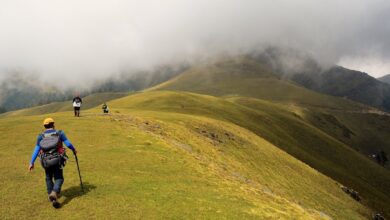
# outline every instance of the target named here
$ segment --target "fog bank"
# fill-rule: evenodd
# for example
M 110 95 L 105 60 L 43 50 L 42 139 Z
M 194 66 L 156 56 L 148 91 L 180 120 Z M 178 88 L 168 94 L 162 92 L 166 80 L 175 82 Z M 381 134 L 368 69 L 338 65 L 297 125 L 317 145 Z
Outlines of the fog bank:
M 390 74 L 390 12 L 390 2 L 385 0 L 323 1 L 299 0 L 292 1 L 288 0 L 262 1 L 258 0 L 236 1 L 231 0 L 195 1 L 170 0 L 166 1 L 127 1 L 123 0 L 101 1 L 92 0 L 76 1 L 43 0 L 39 1 L 1 0 L 0 7 L 0 79 L 16 71 L 34 75 L 61 87 L 88 85 L 95 80 L 124 72 L 147 70 L 159 65 L 174 63 L 191 62 L 221 54 L 236 54 L 272 46 L 295 48 L 304 51 L 324 65 L 338 64 L 364 71 L 376 76 Z

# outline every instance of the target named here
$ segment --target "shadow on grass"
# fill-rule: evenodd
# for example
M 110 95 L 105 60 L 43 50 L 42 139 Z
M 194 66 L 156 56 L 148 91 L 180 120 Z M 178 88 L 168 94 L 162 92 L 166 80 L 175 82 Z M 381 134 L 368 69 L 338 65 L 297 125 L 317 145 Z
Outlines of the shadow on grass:
M 73 186 L 62 191 L 61 193 L 63 197 L 65 197 L 64 201 L 62 202 L 61 207 L 62 207 L 68 204 L 71 200 L 75 198 L 80 197 L 86 194 L 92 190 L 96 188 L 96 186 L 88 183 L 88 182 L 84 183 L 83 182 L 84 191 L 82 191 L 81 186 Z

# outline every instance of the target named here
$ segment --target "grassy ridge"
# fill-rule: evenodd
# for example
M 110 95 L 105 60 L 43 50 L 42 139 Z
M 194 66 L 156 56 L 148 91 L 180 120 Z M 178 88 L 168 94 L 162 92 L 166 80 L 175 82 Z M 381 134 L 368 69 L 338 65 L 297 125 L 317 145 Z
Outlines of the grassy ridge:
M 0 183 L 0 196 L 4 205 L 0 210 L 0 215 L 9 218 L 22 218 L 29 216 L 46 219 L 55 216 L 63 218 L 125 218 L 129 216 L 136 218 L 192 218 L 262 219 L 267 218 L 300 219 L 366 219 L 373 211 L 353 200 L 340 190 L 338 183 L 323 174 L 359 191 L 363 197 L 363 204 L 389 215 L 390 178 L 389 171 L 379 166 L 349 146 L 355 143 L 358 149 L 370 150 L 363 141 L 366 129 L 375 128 L 369 136 L 377 139 L 385 137 L 386 129 L 374 137 L 375 129 L 387 128 L 386 120 L 381 120 L 377 115 L 360 120 L 367 115 L 360 114 L 369 108 L 354 102 L 313 92 L 277 77 L 265 67 L 244 57 L 192 68 L 174 79 L 141 93 L 138 93 L 108 102 L 113 115 L 102 115 L 100 107 L 84 111 L 81 118 L 73 118 L 69 112 L 51 114 L 79 149 L 83 169 L 89 192 L 81 196 L 75 184 L 66 186 L 61 201 L 66 205 L 59 211 L 44 208 L 49 205 L 43 200 L 45 193 L 37 188 L 43 185 L 42 174 L 37 172 L 28 176 L 25 170 L 32 149 L 25 144 L 32 142 L 39 131 L 41 120 L 48 115 L 37 115 L 53 111 L 50 106 L 11 113 L 0 118 L 0 172 L 4 177 Z M 77 173 L 66 168 L 67 182 L 77 183 Z M 386 139 L 378 142 L 384 145 L 390 140 Z M 24 136 L 19 136 L 21 130 L 26 132 Z M 377 127 L 370 124 L 373 118 Z M 46 211 L 29 211 L 38 208 Z M 12 150 L 2 150 L 11 145 Z M 15 187 L 26 189 L 23 193 Z M 179 91 L 158 91 L 167 89 Z M 74 212 L 81 208 L 86 211 Z M 59 107 L 55 111 L 66 110 Z M 72 162 L 68 166 L 76 167 Z M 182 91 L 191 91 L 199 94 Z
M 383 149 L 386 152 L 390 152 L 390 136 L 388 135 L 390 132 L 390 119 L 389 115 L 385 115 L 374 113 L 359 112 L 337 111 L 307 110 L 305 116 L 305 120 L 346 144 L 355 150 L 360 152 L 366 156 L 376 153 Z
M 186 91 L 216 96 L 235 95 L 258 98 L 266 100 L 303 105 L 313 107 L 349 110 L 360 110 L 367 107 L 352 101 L 315 92 L 297 85 L 292 82 L 286 80 L 282 80 L 273 74 L 271 70 L 260 64 L 247 58 L 238 58 L 236 59 L 229 59 L 210 64 L 191 68 L 173 79 L 147 90 L 147 91 L 160 90 L 165 90 Z
M 384 150 L 390 153 L 390 139 L 388 135 L 390 129 L 388 125 L 390 118 L 388 115 L 374 114 L 366 114 L 376 109 L 345 99 L 322 94 L 306 89 L 296 85 L 290 81 L 281 79 L 269 69 L 263 65 L 246 57 L 240 57 L 227 59 L 194 67 L 173 79 L 148 90 L 149 91 L 164 90 L 187 91 L 216 96 L 234 96 L 255 98 L 285 104 L 281 106 L 282 109 L 291 106 L 299 106 L 304 109 L 306 114 L 304 115 L 306 122 L 320 129 L 333 137 L 365 155 L 376 153 L 380 150 Z
M 290 110 L 286 110 L 286 106 L 256 99 L 235 97 L 227 100 L 210 96 L 190 93 L 164 91 L 166 92 L 153 92 L 141 93 L 110 102 L 110 105 L 123 109 L 140 109 L 149 111 L 170 112 L 209 117 L 231 122 L 252 131 L 306 163 L 324 173 L 359 191 L 362 195 L 365 203 L 378 208 L 382 211 L 388 212 L 390 181 L 389 172 L 341 142 L 304 120 L 306 110 L 296 106 L 289 106 Z
M 212 117 L 220 117 L 247 128 L 281 148 L 324 173 L 360 191 L 366 198 L 371 207 L 377 207 L 390 215 L 389 205 L 390 201 L 389 171 L 374 164 L 372 160 L 368 159 L 367 154 L 377 153 L 381 148 L 389 152 L 390 138 L 388 134 L 389 126 L 388 127 L 389 116 L 377 114 L 366 114 L 373 109 L 346 99 L 325 95 L 300 87 L 287 80 L 281 79 L 264 66 L 248 58 L 240 58 L 228 59 L 192 68 L 172 80 L 150 89 L 147 91 L 161 91 L 165 90 L 186 91 L 222 97 L 226 97 L 238 105 L 247 107 L 253 111 L 242 110 L 237 117 L 237 110 L 232 110 L 233 106 L 226 106 L 222 109 L 218 106 L 204 105 L 194 110 L 187 107 L 188 114 L 200 114 L 211 113 Z M 255 99 L 267 100 L 272 102 L 275 107 L 270 107 L 269 103 Z M 172 111 L 182 112 L 187 110 L 176 109 Z M 286 114 L 286 110 L 290 111 L 290 114 Z M 194 106 L 202 103 L 197 102 Z
M 247 219 L 270 218 L 297 219 L 326 219 L 330 217 L 338 219 L 362 219 L 371 212 L 342 193 L 335 182 L 300 162 L 250 131 L 231 123 L 200 116 L 129 109 L 112 103 L 114 110 L 122 112 L 109 116 L 99 115 L 99 109 L 83 113 L 84 117 L 78 118 L 71 117 L 69 113 L 57 113 L 49 115 L 55 118 L 60 129 L 65 130 L 68 136 L 78 149 L 83 176 L 88 190 L 87 194 L 81 195 L 77 186 L 78 178 L 74 162 L 72 158 L 65 170 L 66 179 L 61 200 L 66 205 L 60 210 L 51 209 L 45 198 L 43 173 L 38 164 L 35 171 L 29 175 L 26 168 L 36 136 L 40 131 L 42 118 L 48 115 L 0 118 L 0 172 L 2 176 L 0 187 L 1 208 L 0 215 L 5 218 L 17 219 L 29 217 L 40 219 L 59 218 L 63 219 L 74 218 L 144 218 L 148 219 L 161 218 L 187 218 L 191 219 L 208 218 L 243 218 Z

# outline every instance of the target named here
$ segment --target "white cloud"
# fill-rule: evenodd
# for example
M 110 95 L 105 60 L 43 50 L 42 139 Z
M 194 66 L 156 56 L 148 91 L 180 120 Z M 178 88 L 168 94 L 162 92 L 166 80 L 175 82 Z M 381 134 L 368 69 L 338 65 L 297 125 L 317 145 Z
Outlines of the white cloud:
M 264 45 L 290 46 L 307 51 L 323 62 L 336 63 L 341 59 L 369 56 L 373 49 L 377 55 L 375 59 L 385 62 L 390 59 L 390 13 L 390 2 L 385 0 L 323 1 L 301 0 L 277 0 L 273 1 L 249 0 L 244 1 L 234 0 L 193 1 L 187 0 L 147 1 L 113 0 L 66 0 L 39 0 L 35 1 L 21 0 L 0 0 L 0 74 L 6 74 L 8 69 L 20 69 L 40 73 L 43 79 L 61 79 L 61 83 L 80 83 L 128 69 L 148 68 L 163 63 L 191 59 L 202 56 L 209 56 L 223 52 L 233 52 L 249 50 Z M 383 71 L 390 73 L 390 68 L 383 64 Z

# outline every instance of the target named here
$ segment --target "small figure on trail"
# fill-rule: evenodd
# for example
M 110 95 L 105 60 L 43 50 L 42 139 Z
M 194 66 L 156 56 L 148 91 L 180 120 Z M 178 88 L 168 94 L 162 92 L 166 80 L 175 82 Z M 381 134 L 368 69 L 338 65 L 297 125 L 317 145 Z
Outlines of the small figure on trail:
M 63 143 L 70 149 L 72 150 L 74 155 L 78 154 L 76 150 L 68 139 L 63 131 L 55 129 L 54 122 L 53 118 L 46 118 L 43 123 L 45 130 L 43 133 L 38 135 L 36 146 L 33 152 L 31 160 L 28 168 L 31 172 L 34 167 L 34 163 L 37 157 L 40 156 L 41 164 L 45 171 L 46 177 L 46 184 L 49 201 L 52 202 L 53 207 L 58 208 L 60 207 L 60 203 L 58 201 L 59 193 L 60 195 L 62 185 L 64 181 L 63 173 L 63 169 L 66 163 L 67 157 Z
M 382 150 L 381 150 L 378 155 L 379 155 L 379 156 L 381 159 L 380 164 L 383 166 L 385 166 L 388 161 L 387 154 Z
M 109 113 L 109 109 L 106 103 L 105 103 L 102 105 L 103 113 Z
M 74 116 L 76 117 L 80 117 L 80 109 L 82 104 L 82 100 L 79 96 L 78 94 L 77 96 L 73 98 L 73 102 L 71 103 L 73 103 L 74 111 Z
M 376 162 L 382 166 L 385 166 L 388 161 L 388 158 L 386 153 L 382 150 L 376 154 L 373 154 L 372 157 L 373 158 L 377 161 Z
M 385 220 L 385 218 L 379 213 L 378 213 L 373 216 L 373 220 Z

